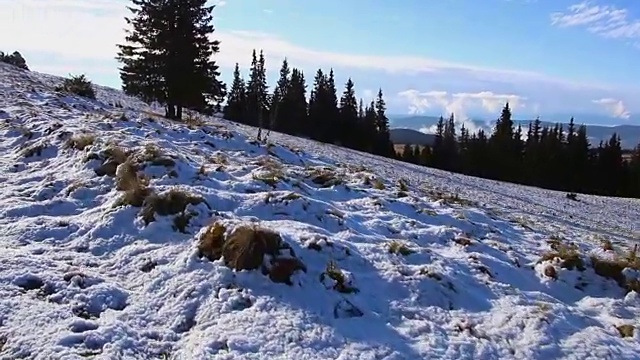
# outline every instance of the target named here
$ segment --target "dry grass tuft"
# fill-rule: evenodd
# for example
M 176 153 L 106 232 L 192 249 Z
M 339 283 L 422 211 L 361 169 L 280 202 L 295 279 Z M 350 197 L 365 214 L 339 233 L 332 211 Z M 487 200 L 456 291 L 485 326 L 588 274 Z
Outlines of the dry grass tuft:
M 214 261 L 220 259 L 223 253 L 222 251 L 225 239 L 226 227 L 221 223 L 217 222 L 206 228 L 200 239 L 198 246 L 198 255 L 200 258 L 205 257 L 210 261 Z
M 553 260 L 557 258 L 561 260 L 560 267 L 565 269 L 572 270 L 576 269 L 583 272 L 586 268 L 583 260 L 578 251 L 577 247 L 563 244 L 560 243 L 554 251 L 548 252 L 544 254 L 539 261 L 540 262 Z
M 183 121 L 190 129 L 196 129 L 204 126 L 206 124 L 202 115 L 196 112 L 187 112 L 187 113 Z
M 625 338 L 628 337 L 633 337 L 635 328 L 633 325 L 627 324 L 625 324 L 616 326 L 616 327 L 621 337 Z
M 313 169 L 309 176 L 309 177 L 314 184 L 318 185 L 323 188 L 326 188 L 338 185 L 343 184 L 343 180 L 339 178 L 335 171 L 327 169 Z
M 227 234 L 225 226 L 219 223 L 215 223 L 204 231 L 198 246 L 199 257 L 205 257 L 212 261 L 224 258 L 225 265 L 237 271 L 261 269 L 263 274 L 268 276 L 274 282 L 292 285 L 291 276 L 299 270 L 306 271 L 306 266 L 296 257 L 290 246 L 283 241 L 279 234 L 268 229 L 262 228 L 253 224 L 249 225 L 241 225 L 235 228 L 232 232 Z M 289 251 L 289 257 L 282 256 L 282 251 Z M 269 263 L 265 265 L 265 257 L 269 257 Z
M 175 161 L 169 157 L 165 155 L 163 151 L 156 144 L 147 143 L 144 148 L 141 154 L 137 155 L 137 161 L 142 162 L 150 162 L 154 166 L 158 166 L 171 167 L 175 166 Z
M 41 156 L 42 152 L 45 148 L 45 146 L 41 144 L 36 144 L 38 145 L 33 145 L 28 147 L 24 149 L 22 153 L 23 157 L 28 158 L 36 156 Z
M 545 267 L 544 271 L 544 275 L 550 278 L 556 279 L 558 278 L 558 274 L 556 269 L 554 266 L 550 265 L 549 265 Z
M 184 213 L 188 205 L 197 205 L 203 203 L 204 199 L 201 197 L 190 194 L 182 190 L 174 188 L 162 194 L 151 193 L 145 200 L 143 205 L 142 214 L 143 219 L 147 225 L 155 220 L 155 214 L 162 216 L 174 215 Z M 181 224 L 173 224 L 178 228 Z
M 85 148 L 94 144 L 96 137 L 92 134 L 79 134 L 81 135 L 76 135 L 68 139 L 66 143 L 66 147 L 75 149 L 81 151 L 85 149 Z
M 351 284 L 350 280 L 345 275 L 342 271 L 332 259 L 327 265 L 326 270 L 320 276 L 320 281 L 324 283 L 328 278 L 334 281 L 332 288 L 341 293 L 357 293 L 359 290 Z
M 106 158 L 102 165 L 94 170 L 98 176 L 115 176 L 116 174 L 117 167 L 125 162 L 129 159 L 129 155 L 120 147 L 114 145 L 110 145 L 103 153 L 105 159 Z M 94 154 L 89 154 L 88 159 L 100 159 L 101 157 Z
M 473 244 L 472 240 L 467 237 L 462 237 L 456 237 L 452 240 L 459 245 L 464 246 L 469 246 Z
M 401 192 L 405 192 L 409 191 L 408 184 L 406 180 L 402 178 L 398 180 L 398 186 Z
M 392 254 L 397 254 L 405 256 L 411 255 L 412 254 L 416 252 L 410 248 L 404 243 L 397 240 L 392 240 L 392 241 L 388 243 L 388 252 Z
M 265 169 L 265 170 L 253 175 L 253 179 L 261 181 L 270 186 L 275 188 L 278 183 L 286 179 L 284 172 L 280 169 L 274 168 L 269 169 Z
M 633 249 L 629 251 L 623 256 L 618 256 L 614 259 L 602 259 L 595 257 L 591 257 L 591 262 L 595 272 L 602 277 L 616 281 L 620 287 L 624 288 L 627 292 L 632 291 L 640 292 L 640 282 L 636 279 L 628 279 L 625 275 L 625 269 L 630 269 L 640 271 L 640 259 L 637 255 L 637 245 L 635 245 Z
M 604 251 L 614 251 L 613 243 L 608 239 L 604 239 L 601 244 Z
M 152 195 L 153 191 L 149 187 L 149 180 L 145 177 L 137 173 L 136 167 L 129 161 L 126 161 L 117 167 L 116 174 L 116 189 L 124 192 L 121 198 L 115 205 L 116 207 L 125 206 L 142 207 L 147 198 Z

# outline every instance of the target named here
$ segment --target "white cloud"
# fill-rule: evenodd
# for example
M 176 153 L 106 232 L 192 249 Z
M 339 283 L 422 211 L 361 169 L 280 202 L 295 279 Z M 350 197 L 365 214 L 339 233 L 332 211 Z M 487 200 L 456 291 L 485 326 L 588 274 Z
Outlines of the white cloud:
M 521 96 L 510 94 L 496 94 L 490 91 L 485 91 L 474 93 L 456 93 L 450 94 L 445 91 L 437 91 L 421 92 L 415 89 L 411 89 L 400 92 L 398 96 L 407 102 L 410 114 L 422 114 L 428 109 L 437 108 L 444 115 L 454 114 L 458 126 L 464 124 L 469 130 L 474 132 L 478 130 L 476 124 L 470 121 L 468 114 L 470 110 L 475 111 L 481 109 L 487 112 L 498 116 L 499 112 L 506 102 L 509 102 L 511 109 L 515 109 L 524 107 L 526 98 Z M 424 132 L 431 133 L 435 130 L 431 127 L 420 130 Z
M 640 93 L 637 88 L 622 89 L 600 84 L 586 84 L 527 71 L 485 68 L 468 64 L 453 63 L 431 58 L 412 56 L 385 56 L 342 53 L 320 50 L 296 44 L 278 36 L 257 32 L 233 31 L 217 27 L 214 36 L 221 41 L 221 51 L 215 58 L 223 68 L 230 69 L 238 61 L 246 72 L 253 49 L 264 49 L 269 69 L 277 71 L 285 55 L 292 65 L 308 71 L 331 66 L 340 69 L 340 74 L 344 74 L 341 68 L 348 68 L 357 71 L 375 71 L 375 76 L 370 72 L 362 72 L 364 80 L 356 79 L 365 88 L 384 87 L 387 91 L 395 93 L 401 88 L 414 87 L 426 81 L 437 81 L 439 89 L 458 89 L 447 93 L 416 96 L 411 103 L 411 110 L 418 113 L 435 106 L 450 112 L 465 114 L 469 106 L 496 110 L 507 98 L 499 98 L 500 94 L 517 92 L 544 103 L 545 109 L 582 104 L 596 105 L 585 99 L 606 98 L 624 99 L 628 104 L 636 106 L 630 100 Z M 130 0 L 0 0 L 0 23 L 5 31 L 0 31 L 0 43 L 5 51 L 19 50 L 24 54 L 32 69 L 65 75 L 72 71 L 76 73 L 93 71 L 112 76 L 117 81 L 116 45 L 124 40 L 125 16 L 131 16 L 126 6 L 130 5 Z M 364 90 L 360 93 L 364 100 L 371 99 L 376 92 Z M 218 6 L 233 6 L 222 0 L 217 0 Z M 389 98 L 389 106 L 396 106 L 394 99 Z M 521 99 L 511 98 L 512 106 Z M 475 91 L 491 89 L 494 93 Z M 459 92 L 461 89 L 470 89 L 467 93 Z M 563 97 L 557 96 L 557 92 L 562 92 Z M 309 74 L 306 80 L 313 81 Z
M 0 24 L 13 31 L 0 31 L 0 43 L 5 48 L 18 49 L 24 52 L 47 52 L 66 58 L 112 61 L 117 51 L 115 44 L 123 42 L 125 22 L 123 18 L 130 15 L 126 7 L 130 2 L 123 0 L 55 0 L 0 0 Z M 406 55 L 388 56 L 351 54 L 317 50 L 291 43 L 280 37 L 259 32 L 239 31 L 223 31 L 218 28 L 214 36 L 221 41 L 221 51 L 216 58 L 223 67 L 232 67 L 236 62 L 247 63 L 253 48 L 264 49 L 268 67 L 276 70 L 285 56 L 293 63 L 301 67 L 333 66 L 400 73 L 451 71 L 470 79 L 516 82 L 540 82 L 563 84 L 568 87 L 583 87 L 588 85 L 564 80 L 529 71 L 489 68 L 466 64 L 448 62 L 430 58 Z M 219 7 L 226 1 L 217 1 Z
M 601 99 L 593 100 L 592 102 L 599 105 L 603 106 L 613 117 L 624 119 L 629 119 L 631 115 L 629 111 L 627 110 L 623 101 L 611 98 L 603 98 Z
M 569 6 L 565 12 L 558 12 L 551 14 L 551 20 L 552 24 L 562 27 L 584 27 L 590 32 L 608 38 L 625 39 L 629 39 L 633 40 L 640 39 L 640 20 L 634 19 L 628 9 L 620 8 L 610 5 L 596 5 L 589 1 L 585 1 L 580 3 Z

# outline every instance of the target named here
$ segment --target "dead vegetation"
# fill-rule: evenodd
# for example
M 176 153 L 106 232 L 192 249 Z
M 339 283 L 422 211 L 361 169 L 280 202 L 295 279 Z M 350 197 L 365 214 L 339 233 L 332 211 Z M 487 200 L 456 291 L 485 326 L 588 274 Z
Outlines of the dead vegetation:
M 633 325 L 627 324 L 625 324 L 616 326 L 616 327 L 621 337 L 625 338 L 628 337 L 633 337 L 635 328 Z
M 640 271 L 640 259 L 637 255 L 638 245 L 636 244 L 632 250 L 621 256 L 617 255 L 612 259 L 604 259 L 596 257 L 591 257 L 591 262 L 595 272 L 602 277 L 616 281 L 617 284 L 628 292 L 633 291 L 640 292 L 640 279 L 634 278 L 629 278 L 628 274 L 625 274 L 628 269 L 638 271 Z
M 95 135 L 91 134 L 79 134 L 75 135 L 68 139 L 65 145 L 68 148 L 76 149 L 77 150 L 82 151 L 89 146 L 93 145 L 96 139 Z
M 22 154 L 23 158 L 28 158 L 36 156 L 42 156 L 42 154 L 43 150 L 48 146 L 44 144 L 33 144 L 35 145 L 28 146 L 23 149 Z
M 291 276 L 298 271 L 306 271 L 306 267 L 296 256 L 291 246 L 284 242 L 279 234 L 268 229 L 260 227 L 254 224 L 246 224 L 238 225 L 229 233 L 223 224 L 217 222 L 204 230 L 198 244 L 198 251 L 199 257 L 206 257 L 210 262 L 222 258 L 227 266 L 237 271 L 246 270 L 260 270 L 274 282 L 292 285 Z
M 320 274 L 320 281 L 327 286 L 338 292 L 350 294 L 351 293 L 356 293 L 359 291 L 353 284 L 351 278 L 346 275 L 337 265 L 335 261 L 331 260 L 327 265 L 325 272 Z
M 627 292 L 633 291 L 640 292 L 640 279 L 633 277 L 628 274 L 629 270 L 634 271 L 640 271 L 640 259 L 637 255 L 637 244 L 633 249 L 627 252 L 623 255 L 616 255 L 606 259 L 591 255 L 589 264 L 593 269 L 596 274 L 604 278 L 613 280 L 622 288 Z M 572 244 L 566 244 L 559 238 L 548 239 L 548 242 L 553 251 L 545 253 L 537 263 L 548 261 L 559 262 L 560 268 L 571 270 L 585 271 L 587 266 L 577 247 Z M 554 267 L 551 264 L 544 269 L 545 276 L 557 278 L 557 273 L 556 269 L 550 270 L 549 267 Z
M 318 185 L 322 188 L 328 188 L 333 186 L 340 185 L 344 183 L 343 179 L 335 172 L 335 170 L 324 168 L 315 168 L 311 170 L 308 176 L 314 184 Z
M 563 243 L 559 243 L 558 245 L 554 246 L 555 248 L 553 251 L 545 253 L 538 262 L 549 261 L 553 261 L 558 260 L 560 267 L 565 269 L 572 270 L 576 269 L 583 272 L 586 268 L 584 262 L 579 253 L 577 247 L 569 245 Z
M 396 240 L 392 240 L 392 241 L 388 243 L 387 248 L 388 246 L 388 252 L 392 254 L 398 254 L 403 256 L 407 256 L 412 254 L 416 252 L 410 248 L 406 243 Z

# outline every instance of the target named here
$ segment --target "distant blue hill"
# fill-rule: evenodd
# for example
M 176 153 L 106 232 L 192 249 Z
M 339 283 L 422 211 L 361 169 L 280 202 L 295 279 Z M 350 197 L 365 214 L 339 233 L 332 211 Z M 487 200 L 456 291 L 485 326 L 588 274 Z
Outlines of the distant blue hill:
M 592 125 L 583 120 L 578 120 L 578 116 L 576 116 L 576 125 L 580 125 L 584 121 L 587 126 L 587 134 L 593 147 L 598 145 L 601 140 L 605 141 L 609 139 L 614 132 L 620 136 L 623 149 L 632 149 L 640 143 L 640 125 L 618 125 L 614 126 L 598 125 Z M 412 116 L 400 115 L 396 116 L 390 115 L 390 124 L 392 129 L 398 129 L 400 128 L 418 130 L 431 127 L 437 124 L 439 117 L 433 116 Z M 496 121 L 487 122 L 480 120 L 470 120 L 478 127 L 490 131 Z M 513 120 L 517 124 L 522 124 L 523 132 L 526 132 L 529 123 L 535 120 Z M 592 123 L 603 117 L 589 116 L 590 123 Z M 542 125 L 555 125 L 556 122 L 542 121 Z M 570 119 L 570 116 L 553 116 L 557 118 Z M 565 130 L 569 122 L 561 122 Z M 401 141 L 405 138 L 398 135 L 396 140 Z M 584 119 L 586 117 L 581 115 L 580 119 Z M 415 137 L 416 133 L 411 136 Z

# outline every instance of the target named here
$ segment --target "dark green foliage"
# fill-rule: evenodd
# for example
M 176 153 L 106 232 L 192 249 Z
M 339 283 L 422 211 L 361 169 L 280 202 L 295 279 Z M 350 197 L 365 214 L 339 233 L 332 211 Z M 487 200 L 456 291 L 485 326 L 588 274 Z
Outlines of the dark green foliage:
M 410 162 L 481 177 L 543 187 L 568 192 L 567 199 L 579 199 L 572 194 L 580 192 L 611 196 L 640 197 L 640 145 L 628 155 L 628 159 L 624 161 L 619 136 L 614 133 L 607 142 L 601 142 L 597 148 L 590 148 L 585 125 L 576 126 L 573 117 L 565 130 L 560 124 L 543 128 L 539 119 L 527 125 L 526 136 L 521 126 L 514 128 L 508 103 L 503 109 L 501 115 L 491 136 L 487 137 L 482 129 L 472 135 L 463 125 L 460 129 L 460 135 L 456 138 L 453 116 L 446 121 L 441 117 L 437 123 L 434 143 L 432 148 L 425 148 L 419 156 L 404 154 L 401 159 Z
M 228 94 L 227 103 L 224 109 L 224 117 L 231 120 L 245 123 L 247 109 L 246 94 L 246 90 L 244 81 L 241 76 L 238 63 L 235 64 L 234 75 L 232 84 Z
M 11 54 L 5 54 L 4 52 L 0 51 L 0 62 L 2 62 L 13 65 L 20 68 L 25 70 L 29 70 L 28 65 L 27 67 L 26 61 L 18 51 L 16 51 Z
M 96 97 L 91 81 L 86 78 L 84 74 L 77 76 L 70 75 L 70 78 L 64 79 L 62 86 L 58 87 L 57 90 L 78 95 L 86 98 L 95 99 Z
M 132 29 L 127 30 L 124 44 L 120 44 L 117 58 L 122 64 L 120 75 L 123 85 L 123 90 L 128 94 L 137 96 L 148 102 L 156 101 L 166 105 L 166 117 L 180 119 L 184 108 L 200 111 L 210 111 L 220 103 L 225 94 L 225 85 L 218 80 L 219 73 L 217 64 L 210 58 L 219 51 L 219 42 L 208 38 L 214 31 L 212 24 L 212 13 L 214 6 L 206 6 L 206 0 L 169 0 L 165 1 L 149 0 L 131 0 L 134 6 L 129 8 L 133 16 L 125 19 Z

